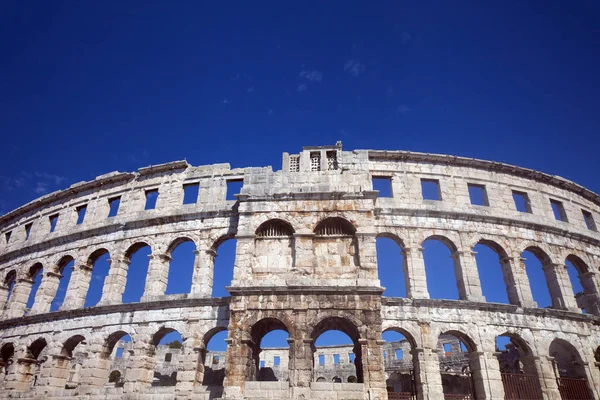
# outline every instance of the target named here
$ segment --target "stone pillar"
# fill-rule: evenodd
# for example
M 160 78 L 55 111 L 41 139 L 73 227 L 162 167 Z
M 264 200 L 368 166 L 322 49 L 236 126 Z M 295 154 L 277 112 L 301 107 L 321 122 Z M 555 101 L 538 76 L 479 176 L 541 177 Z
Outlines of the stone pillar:
M 122 303 L 122 299 L 127 281 L 127 277 L 130 259 L 124 256 L 123 256 L 108 260 L 109 264 L 109 272 L 105 280 L 102 291 L 102 295 L 98 305 L 118 304 Z
M 470 251 L 457 251 L 452 254 L 456 279 L 459 293 L 459 299 L 478 302 L 485 302 L 486 300 L 482 293 L 479 275 L 475 257 L 476 252 Z
M 417 396 L 419 400 L 438 400 L 444 398 L 439 362 L 438 353 L 438 349 L 420 348 L 413 348 L 411 352 L 413 359 L 413 363 L 415 367 L 415 375 L 417 390 Z
M 108 379 L 110 371 L 111 361 L 109 355 L 104 353 L 106 350 L 104 347 L 104 340 L 107 338 L 102 338 L 102 341 L 99 341 L 87 344 L 87 357 L 82 361 L 80 383 L 78 387 L 78 391 L 83 394 L 90 394 L 96 388 L 101 387 L 108 382 Z
M 70 373 L 71 358 L 60 354 L 50 355 L 47 362 L 48 366 L 41 371 L 41 375 L 38 382 L 39 382 L 40 386 L 47 387 L 51 390 L 64 389 Z
M 589 271 L 581 274 L 579 276 L 584 290 L 585 302 L 587 306 L 587 312 L 596 316 L 600 316 L 600 293 L 598 292 L 597 279 L 597 274 L 593 271 Z
M 88 264 L 76 264 L 72 267 L 73 271 L 69 283 L 63 304 L 60 308 L 62 310 L 71 310 L 81 308 L 84 306 L 92 275 L 93 266 Z
M 211 247 L 206 249 L 196 250 L 194 269 L 191 292 L 191 297 L 202 298 L 210 298 L 212 295 L 213 280 L 214 272 L 214 263 L 217 252 Z
M 182 354 L 179 358 L 177 370 L 177 384 L 175 388 L 176 398 L 187 399 L 192 398 L 193 387 L 202 383 L 196 380 L 196 372 L 201 361 L 201 347 L 194 347 L 194 338 L 188 338 L 184 340 Z
M 549 289 L 552 300 L 552 308 L 574 311 L 579 311 L 575 300 L 571 283 L 567 271 L 566 265 L 562 264 L 547 263 L 542 266 Z
M 59 286 L 62 275 L 53 271 L 48 271 L 43 278 L 36 295 L 36 299 L 29 314 L 46 313 L 50 311 L 51 304 L 55 297 Z
M 0 285 L 0 313 L 4 311 L 6 306 L 7 306 L 9 291 L 9 287 L 3 286 L 5 285 Z
M 252 380 L 257 371 L 253 371 L 252 350 L 254 344 L 251 339 L 244 337 L 247 335 L 239 329 L 229 331 L 229 337 L 226 341 L 228 345 L 226 355 L 226 370 L 224 383 L 225 391 L 225 398 L 230 399 L 242 399 L 246 379 Z
M 22 370 L 21 365 L 17 360 L 25 358 L 26 354 L 26 348 L 23 346 L 19 348 L 16 348 L 12 358 L 13 363 L 9 367 L 3 383 L 3 388 L 7 390 L 23 390 L 23 384 L 24 376 L 21 375 Z M 28 384 L 24 388 L 28 389 Z
M 367 339 L 359 339 L 359 342 L 362 348 L 362 356 L 363 378 L 365 386 L 367 389 L 371 398 L 387 399 L 386 379 L 384 367 L 383 346 L 386 343 L 385 340 L 377 339 L 373 335 Z
M 378 280 L 378 272 L 376 242 L 376 234 L 372 233 L 356 233 L 356 239 L 358 242 L 359 260 L 358 279 L 359 281 L 358 286 L 371 286 L 374 280 Z
M 151 336 L 146 334 L 142 334 L 138 336 L 138 341 L 134 343 L 134 349 L 133 353 L 128 360 L 128 367 L 125 374 L 124 385 L 124 392 L 133 394 L 138 393 L 145 388 L 150 386 L 153 378 L 155 363 L 156 365 L 154 344 L 151 344 Z
M 404 265 L 403 265 L 406 282 L 406 290 L 407 298 L 422 299 L 427 299 L 430 297 L 428 292 L 427 285 L 425 267 L 422 247 L 416 248 L 404 248 L 403 253 Z
M 30 279 L 20 278 L 22 279 L 18 279 L 13 288 L 13 291 L 6 310 L 4 314 L 6 318 L 16 318 L 21 317 L 25 314 L 26 308 L 30 293 L 32 289 L 33 281 Z
M 508 297 L 510 304 L 517 305 L 521 307 L 532 308 L 538 307 L 533 298 L 527 273 L 525 268 L 524 259 L 520 257 L 505 257 L 500 260 L 501 267 L 505 283 L 506 284 Z
M 148 268 L 148 271 L 145 288 L 141 301 L 149 301 L 153 300 L 158 296 L 164 296 L 167 285 L 171 257 L 166 254 L 160 254 L 158 253 L 149 255 L 150 260 Z
M 562 400 L 561 396 L 557 386 L 556 373 L 553 366 L 554 358 L 547 356 L 534 357 L 536 367 L 541 384 L 544 400 Z
M 498 361 L 495 354 L 487 352 L 477 352 L 473 351 L 468 354 L 476 398 L 479 399 L 504 400 L 505 396 L 503 384 Z

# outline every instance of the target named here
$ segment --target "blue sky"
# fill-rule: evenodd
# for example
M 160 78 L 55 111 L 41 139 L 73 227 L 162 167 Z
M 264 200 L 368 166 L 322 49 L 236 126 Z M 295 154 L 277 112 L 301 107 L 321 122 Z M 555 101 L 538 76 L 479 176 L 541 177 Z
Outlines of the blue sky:
M 44 194 L 113 170 L 131 171 L 146 165 L 184 159 L 195 165 L 229 162 L 234 166 L 280 166 L 282 151 L 296 152 L 304 145 L 332 144 L 341 139 L 345 148 L 397 149 L 452 154 L 507 162 L 567 177 L 599 193 L 597 148 L 599 139 L 600 39 L 599 2 L 584 0 L 576 3 L 531 1 L 477 2 L 422 1 L 356 2 L 243 2 L 227 4 L 200 2 L 3 2 L 0 14 L 0 141 L 3 151 L 0 161 L 0 210 L 2 214 Z

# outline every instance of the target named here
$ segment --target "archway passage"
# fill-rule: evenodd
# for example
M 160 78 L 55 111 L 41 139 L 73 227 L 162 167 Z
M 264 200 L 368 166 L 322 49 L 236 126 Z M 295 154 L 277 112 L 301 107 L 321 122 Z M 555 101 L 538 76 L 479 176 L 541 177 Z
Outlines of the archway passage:
M 214 298 L 223 297 L 229 297 L 230 295 L 226 288 L 231 285 L 233 277 L 237 243 L 236 239 L 229 238 L 215 244 L 215 251 L 216 257 L 214 262 L 213 275 L 213 283 L 211 296 Z
M 400 329 L 392 329 L 384 331 L 381 338 L 386 342 L 383 346 L 384 356 L 384 364 L 386 376 L 386 386 L 389 399 L 413 399 L 417 394 L 417 385 L 415 373 L 418 369 L 413 358 L 414 341 L 407 338 Z
M 37 293 L 43 278 L 43 266 L 39 263 L 34 264 L 29 270 L 28 274 L 28 278 L 32 281 L 32 284 L 27 303 L 25 307 L 29 310 L 32 308 L 36 298 Z
M 172 258 L 169 265 L 168 278 L 165 294 L 181 294 L 190 293 L 192 285 L 192 279 L 196 257 L 196 246 L 193 241 L 186 239 L 182 239 L 173 244 L 167 254 Z
M 110 255 L 106 249 L 99 249 L 91 255 L 87 264 L 92 266 L 92 270 L 91 279 L 85 300 L 84 307 L 93 307 L 101 300 L 104 283 L 109 272 L 110 264 Z
M 534 301 L 536 302 L 539 308 L 552 307 L 552 300 L 543 266 L 550 263 L 549 257 L 541 250 L 537 248 L 531 247 L 525 250 L 521 255 L 525 266 L 526 273 L 528 277 Z
M 133 352 L 133 343 L 130 335 L 122 331 L 118 331 L 109 336 L 105 346 L 104 354 L 101 358 L 101 363 L 106 371 L 107 375 L 107 382 L 114 385 L 116 387 L 122 387 L 127 373 L 129 359 Z
M 225 376 L 227 344 L 226 340 L 228 336 L 228 331 L 223 328 L 220 328 L 208 333 L 205 339 L 205 350 L 202 355 L 203 376 L 202 381 L 202 385 L 211 386 L 222 386 Z
M 61 351 L 61 358 L 57 359 L 57 364 L 53 367 L 58 370 L 62 370 L 66 372 L 66 377 L 64 373 L 58 373 L 59 379 L 64 380 L 64 387 L 68 389 L 73 389 L 77 387 L 81 379 L 81 371 L 84 363 L 87 357 L 86 345 L 85 338 L 80 335 L 74 335 L 65 342 Z M 63 385 L 62 381 L 60 386 Z
M 264 318 L 254 324 L 251 329 L 251 334 L 252 342 L 249 344 L 252 356 L 251 368 L 247 380 L 268 381 L 276 381 L 285 380 L 289 377 L 288 370 L 290 352 L 287 342 L 289 335 L 286 325 L 281 321 L 275 318 Z
M 378 273 L 381 286 L 385 287 L 384 296 L 391 297 L 406 297 L 407 291 L 406 282 L 405 262 L 401 242 L 397 239 L 390 236 L 381 236 L 376 239 L 377 262 L 378 268 Z
M 598 288 L 587 264 L 580 258 L 574 255 L 570 255 L 566 258 L 565 263 L 571 283 L 577 306 L 585 313 L 590 313 L 596 315 L 600 315 L 600 303 L 598 299 Z
M 13 364 L 14 350 L 14 345 L 11 343 L 6 343 L 0 348 L 1 362 L 1 366 L 0 364 L 2 377 L 3 378 L 8 374 L 10 366 Z
M 357 383 L 363 383 L 362 349 L 359 340 L 360 336 L 357 328 L 352 322 L 346 319 L 337 317 L 331 317 L 323 320 L 315 327 L 311 336 L 314 340 L 313 345 L 313 381 L 315 381 L 320 377 L 325 377 L 326 381 L 332 382 L 336 376 L 340 378 L 342 382 L 347 382 L 351 376 L 356 377 Z
M 554 358 L 553 365 L 556 376 L 559 391 L 563 400 L 569 400 L 573 399 L 582 400 L 591 400 L 594 398 L 592 394 L 588 383 L 585 365 L 577 349 L 570 343 L 562 339 L 555 339 L 550 345 L 549 352 L 550 356 Z
M 475 351 L 474 345 L 468 340 L 469 344 L 465 343 L 467 337 L 459 333 L 448 332 L 440 335 L 438 339 L 439 364 L 442 383 L 443 392 L 446 399 L 461 399 L 470 400 L 475 398 L 475 383 L 472 377 L 472 367 L 479 367 L 472 364 L 469 355 L 470 352 Z
M 427 288 L 432 299 L 448 299 L 455 300 L 459 299 L 459 295 L 455 263 L 457 261 L 452 259 L 452 255 L 456 252 L 456 248 L 452 242 L 442 237 L 433 236 L 423 242 L 423 255 L 427 280 Z
M 155 334 L 153 341 L 155 345 L 155 350 L 154 358 L 155 362 L 152 386 L 175 386 L 177 382 L 178 365 L 183 354 L 183 339 L 181 335 L 178 331 L 171 329 L 162 329 Z
M 125 256 L 130 262 L 127 271 L 127 279 L 122 298 L 122 303 L 128 303 L 139 302 L 143 296 L 148 270 L 151 252 L 151 248 L 146 243 L 140 243 L 131 247 L 125 255 Z
M 505 334 L 496 337 L 496 352 L 501 374 L 506 400 L 519 400 L 524 399 L 539 400 L 543 399 L 543 396 L 539 378 L 534 358 L 529 347 L 522 339 L 515 335 L 509 334 Z
M 473 248 L 476 253 L 475 257 L 477 266 L 483 295 L 487 302 L 491 302 L 509 304 L 508 290 L 505 285 L 500 284 L 506 281 L 503 271 L 503 267 L 500 260 L 507 257 L 505 251 L 493 242 L 481 241 Z
M 75 263 L 73 257 L 67 256 L 61 259 L 57 265 L 55 272 L 61 275 L 58 287 L 55 294 L 54 298 L 51 303 L 50 307 L 50 311 L 57 311 L 63 303 L 70 280 Z
M 48 348 L 46 340 L 43 338 L 38 338 L 27 348 L 26 357 L 26 363 L 20 371 L 25 378 L 30 384 L 32 386 L 37 386 L 43 368 L 48 359 L 46 355 Z

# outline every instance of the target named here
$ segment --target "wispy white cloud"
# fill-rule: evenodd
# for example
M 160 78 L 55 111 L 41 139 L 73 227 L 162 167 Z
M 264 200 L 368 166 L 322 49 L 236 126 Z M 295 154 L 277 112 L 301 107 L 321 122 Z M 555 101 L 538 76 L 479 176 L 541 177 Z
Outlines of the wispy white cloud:
M 357 77 L 364 72 L 365 72 L 366 68 L 364 64 L 362 64 L 359 60 L 353 59 L 346 61 L 344 65 L 344 71 L 355 77 Z
M 302 70 L 299 75 L 299 76 L 304 78 L 311 82 L 315 82 L 320 83 L 322 80 L 322 73 L 316 70 Z
M 231 104 L 231 100 L 230 102 L 227 98 L 224 98 L 221 102 L 221 104 L 226 105 Z
M 299 92 L 303 92 L 307 90 L 307 85 L 305 84 L 301 84 L 297 87 L 297 91 Z
M 33 190 L 35 194 L 42 195 L 48 193 L 48 184 L 44 182 L 37 182 Z
M 54 182 L 55 185 L 60 185 L 66 182 L 67 178 L 53 174 L 50 174 L 46 172 L 35 172 L 34 174 L 37 178 L 41 178 L 49 180 Z
M 274 113 L 273 109 L 269 109 L 268 111 L 268 115 L 273 115 Z

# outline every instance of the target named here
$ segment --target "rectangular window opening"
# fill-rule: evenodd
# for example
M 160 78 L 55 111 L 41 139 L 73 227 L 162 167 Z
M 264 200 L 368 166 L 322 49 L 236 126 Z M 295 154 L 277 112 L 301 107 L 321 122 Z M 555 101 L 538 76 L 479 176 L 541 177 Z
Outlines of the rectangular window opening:
M 146 201 L 145 205 L 144 210 L 148 210 L 155 209 L 156 207 L 157 200 L 159 195 L 158 189 L 150 189 L 145 191 L 145 195 Z
M 597 231 L 597 227 L 595 223 L 592 213 L 585 210 L 582 210 L 583 217 L 587 228 L 593 231 Z
M 439 180 L 431 179 L 421 179 L 422 196 L 424 200 L 430 200 L 441 201 L 442 199 L 440 188 Z
M 5 235 L 6 243 L 8 244 L 10 240 L 12 232 L 13 231 L 8 231 L 10 232 L 6 232 Z
M 525 213 L 532 213 L 530 201 L 528 194 L 524 192 L 514 191 L 512 192 L 513 196 L 513 200 L 514 200 L 517 211 Z
M 124 349 L 125 348 L 120 347 L 118 348 L 117 349 L 115 355 L 116 358 L 121 358 L 123 357 Z
M 334 354 L 333 356 L 334 364 L 340 364 L 340 354 Z
M 391 181 L 391 177 L 379 177 L 373 176 L 372 180 L 373 190 L 379 191 L 378 198 L 389 198 L 393 197 L 392 192 Z
M 337 151 L 327 151 L 326 154 L 327 162 L 327 166 L 328 170 L 337 170 L 338 168 Z
M 212 364 L 218 364 L 219 362 L 219 356 L 213 356 Z
M 450 355 L 452 352 L 452 347 L 451 343 L 444 343 L 443 346 L 444 352 L 446 355 Z
M 556 220 L 565 222 L 569 222 L 568 221 L 565 209 L 563 203 L 557 200 L 550 199 L 551 206 Z
M 164 361 L 168 363 L 172 361 L 172 353 L 166 353 L 165 355 L 165 359 Z
M 350 363 L 354 363 L 355 361 L 355 354 L 353 353 L 349 353 L 349 355 L 348 355 Z
M 34 223 L 29 223 L 25 225 L 25 231 L 26 235 L 25 240 L 28 240 L 31 232 L 32 224 Z
M 299 155 L 293 155 L 295 156 L 290 156 L 289 161 L 289 168 L 290 172 L 299 172 Z
M 108 199 L 109 207 L 109 212 L 108 217 L 113 217 L 117 215 L 118 213 L 120 202 L 120 197 L 116 197 Z
M 193 204 L 197 203 L 198 196 L 199 192 L 199 183 L 191 183 L 189 184 L 185 184 L 183 185 L 184 195 L 183 200 L 183 204 Z
M 265 362 L 266 361 L 262 360 L 260 362 L 260 368 L 265 368 Z
M 50 232 L 54 232 L 55 230 L 58 219 L 59 214 L 54 214 L 49 217 L 50 223 Z
M 76 224 L 78 225 L 83 223 L 85 216 L 87 208 L 87 205 L 83 205 L 76 208 L 77 216 L 77 220 Z
M 318 356 L 319 364 L 320 365 L 325 365 L 325 357 L 324 355 L 320 355 Z
M 387 359 L 387 351 L 384 351 L 383 354 L 384 361 L 385 360 Z
M 280 356 L 274 356 L 274 366 L 279 366 L 280 364 Z
M 489 206 L 489 202 L 485 185 L 475 184 L 468 183 L 468 190 L 471 204 L 481 206 Z
M 320 152 L 312 152 L 310 153 L 311 171 L 320 171 L 321 169 L 321 156 Z
M 238 200 L 236 199 L 235 195 L 240 193 L 243 186 L 243 179 L 233 179 L 231 180 L 227 180 L 227 189 L 226 200 Z
M 402 349 L 396 349 L 395 352 L 395 358 L 398 360 L 403 359 L 403 353 Z

